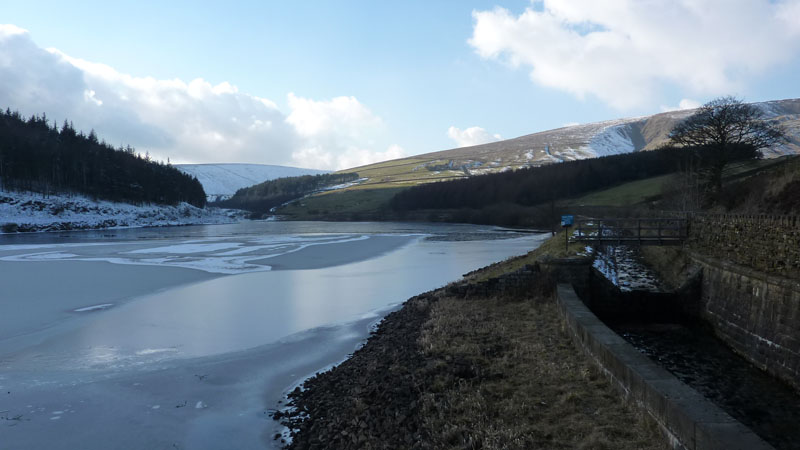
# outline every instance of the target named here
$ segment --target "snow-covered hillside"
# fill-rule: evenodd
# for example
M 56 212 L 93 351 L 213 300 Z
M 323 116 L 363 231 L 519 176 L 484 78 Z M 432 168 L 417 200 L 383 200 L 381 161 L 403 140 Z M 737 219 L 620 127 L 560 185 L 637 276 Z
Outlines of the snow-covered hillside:
M 491 143 L 434 152 L 357 168 L 359 174 L 370 179 L 366 184 L 400 183 L 410 181 L 437 181 L 561 162 L 655 149 L 667 143 L 670 131 L 682 120 L 693 114 L 696 110 L 681 110 L 661 113 L 654 115 L 567 126 Z M 788 142 L 761 151 L 767 157 L 774 157 L 790 154 L 800 154 L 800 99 L 787 99 L 752 104 L 764 111 L 766 118 L 780 123 L 787 132 Z
M 157 205 L 137 206 L 129 204 L 104 201 L 95 201 L 79 195 L 67 196 L 52 195 L 45 198 L 40 194 L 0 191 L 0 232 L 51 231 L 108 228 L 205 224 L 234 223 L 243 217 L 244 212 L 214 208 L 200 209 L 186 203 L 175 206 L 163 206 Z
M 470 147 L 466 147 L 414 156 L 417 160 L 428 157 L 440 165 L 442 160 L 449 160 L 456 168 L 482 166 L 483 170 L 471 170 L 473 174 L 580 159 L 654 149 L 667 142 L 670 130 L 679 122 L 692 114 L 695 110 L 682 110 L 662 113 L 649 116 L 613 120 L 568 126 L 501 141 Z M 763 110 L 767 118 L 781 123 L 787 131 L 789 142 L 763 151 L 766 157 L 773 157 L 800 152 L 800 99 L 788 99 L 752 104 Z
M 277 178 L 328 173 L 327 171 L 272 165 L 250 164 L 181 164 L 174 166 L 185 173 L 195 176 L 202 185 L 209 201 L 223 200 L 229 198 L 239 189 Z

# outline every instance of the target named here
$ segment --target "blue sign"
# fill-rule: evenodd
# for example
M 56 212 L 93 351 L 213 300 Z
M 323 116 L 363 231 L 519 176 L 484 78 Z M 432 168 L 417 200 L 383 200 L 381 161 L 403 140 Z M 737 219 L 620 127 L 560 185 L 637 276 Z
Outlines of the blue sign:
M 572 215 L 562 215 L 561 218 L 561 226 L 564 227 L 573 225 L 574 221 L 574 216 Z

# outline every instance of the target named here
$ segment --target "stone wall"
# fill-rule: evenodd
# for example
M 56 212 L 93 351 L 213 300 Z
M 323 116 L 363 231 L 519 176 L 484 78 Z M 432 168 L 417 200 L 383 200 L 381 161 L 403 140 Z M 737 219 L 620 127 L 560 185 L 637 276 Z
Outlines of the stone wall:
M 625 398 L 648 412 L 657 422 L 668 437 L 672 447 L 678 449 L 729 450 L 733 449 L 764 450 L 773 448 L 746 427 L 641 353 L 601 322 L 584 304 L 569 284 L 560 284 L 557 289 L 557 302 L 565 323 L 565 327 L 575 343 L 598 365 L 606 376 Z
M 556 282 L 568 282 L 580 291 L 589 289 L 591 262 L 590 258 L 581 257 L 579 258 L 549 259 L 532 264 L 527 264 L 516 270 L 484 281 L 465 283 L 455 283 L 446 287 L 446 294 L 462 298 L 498 296 L 508 298 L 535 297 L 539 295 L 546 298 L 553 290 Z M 463 275 L 466 277 L 478 271 L 474 271 Z
M 689 247 L 694 250 L 723 260 L 727 260 L 762 272 L 790 277 L 800 277 L 800 216 L 754 215 L 721 215 L 697 214 L 689 218 Z
M 735 350 L 756 365 L 800 390 L 800 281 L 770 274 L 692 252 L 690 257 L 703 268 L 700 313 L 705 320 L 710 323 L 716 334 Z
M 515 271 L 483 281 L 467 283 L 456 283 L 449 285 L 445 288 L 448 295 L 468 299 L 474 297 L 482 298 L 495 296 L 506 298 L 518 298 L 542 296 L 547 297 L 552 288 L 553 279 L 550 273 L 542 268 L 538 263 L 524 266 Z

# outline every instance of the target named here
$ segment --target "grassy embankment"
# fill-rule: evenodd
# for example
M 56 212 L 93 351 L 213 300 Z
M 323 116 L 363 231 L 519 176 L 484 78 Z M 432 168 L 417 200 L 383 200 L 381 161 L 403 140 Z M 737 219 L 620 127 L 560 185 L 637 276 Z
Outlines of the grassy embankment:
M 420 343 L 426 358 L 434 367 L 447 367 L 456 360 L 468 365 L 476 375 L 474 381 L 466 383 L 446 371 L 433 380 L 432 388 L 423 394 L 421 414 L 433 448 L 593 448 L 624 449 L 665 448 L 666 444 L 653 420 L 622 400 L 595 366 L 577 349 L 565 332 L 554 302 L 544 299 L 475 298 L 466 300 L 444 296 L 432 305 L 430 315 L 423 327 Z
M 679 175 L 669 174 L 626 183 L 607 189 L 596 191 L 577 198 L 560 201 L 559 206 L 591 206 L 630 207 L 647 203 L 648 201 L 659 200 L 669 188 L 677 183 L 676 179 Z M 728 184 L 759 172 L 783 165 L 797 158 L 795 157 L 755 160 L 732 163 L 724 171 L 724 181 Z

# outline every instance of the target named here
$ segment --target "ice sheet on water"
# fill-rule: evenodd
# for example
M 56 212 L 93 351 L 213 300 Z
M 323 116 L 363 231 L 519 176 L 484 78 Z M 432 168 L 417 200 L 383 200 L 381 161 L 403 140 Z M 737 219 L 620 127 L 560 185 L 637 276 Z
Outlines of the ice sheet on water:
M 114 305 L 111 303 L 105 303 L 107 304 L 102 304 L 90 306 L 85 307 L 72 310 L 75 312 L 86 312 L 102 310 L 109 308 Z
M 228 242 L 224 243 L 183 243 L 169 246 L 141 249 L 128 252 L 134 254 L 147 253 L 158 253 L 181 254 L 192 254 L 216 251 L 242 247 L 242 244 L 233 242 Z
M 311 246 L 339 244 L 370 239 L 373 235 L 340 233 L 340 234 L 285 235 L 260 236 L 244 235 L 230 238 L 189 239 L 164 245 L 161 241 L 125 242 L 98 247 L 105 244 L 64 244 L 60 243 L 24 246 L 25 245 L 12 246 L 14 250 L 50 250 L 16 254 L 0 257 L 0 261 L 57 261 L 61 260 L 80 261 L 101 261 L 115 264 L 132 265 L 167 266 L 191 269 L 217 274 L 234 274 L 269 271 L 273 267 L 260 261 L 299 251 Z M 72 252 L 59 251 L 65 247 L 70 248 Z M 1 252 L 10 248 L 0 248 Z
M 173 347 L 168 348 L 148 348 L 137 351 L 134 353 L 138 356 L 149 355 L 163 353 L 173 353 L 178 351 L 178 349 Z

